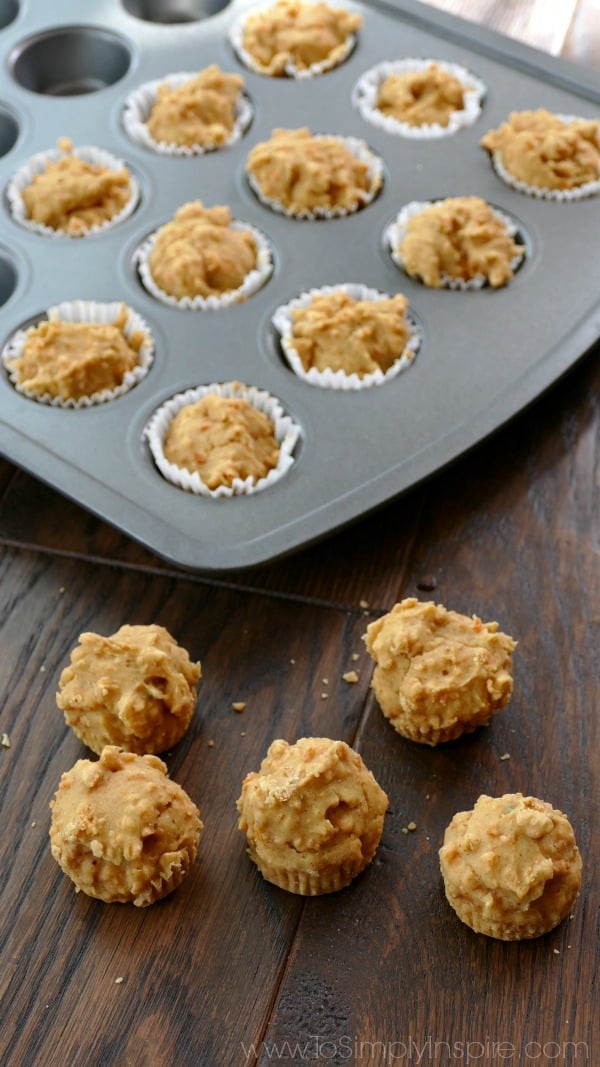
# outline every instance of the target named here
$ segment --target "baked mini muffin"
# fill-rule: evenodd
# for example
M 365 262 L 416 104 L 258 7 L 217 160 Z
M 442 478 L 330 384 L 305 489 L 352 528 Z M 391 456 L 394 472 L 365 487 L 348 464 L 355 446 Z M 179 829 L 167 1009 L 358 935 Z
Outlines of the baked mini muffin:
M 390 612 L 369 625 L 364 639 L 368 650 L 376 665 L 373 676 L 372 687 L 382 711 L 399 733 L 412 740 L 432 745 L 452 740 L 485 724 L 508 703 L 513 689 L 512 654 L 517 642 L 500 632 L 496 622 L 483 623 L 476 615 L 469 617 L 430 602 L 420 602 L 414 598 L 408 598 L 394 606 Z
M 493 163 L 500 176 L 521 191 L 530 192 L 535 195 L 568 196 L 582 195 L 600 190 L 600 121 L 564 117 L 542 108 L 534 111 L 511 112 L 508 120 L 497 129 L 488 131 L 480 143 L 492 156 Z
M 342 741 L 310 737 L 302 738 L 292 745 L 283 740 L 273 741 L 259 770 L 246 775 L 237 805 L 240 814 L 239 829 L 246 834 L 249 854 L 266 880 L 284 889 L 304 895 L 317 895 L 336 891 L 349 884 L 372 860 L 380 840 L 388 799 L 358 754 Z
M 540 936 L 551 930 L 569 915 L 580 890 L 582 875 L 582 863 L 571 825 L 566 815 L 539 799 L 516 792 L 496 798 L 481 795 L 472 810 L 457 813 L 447 828 L 439 855 L 447 899 L 459 918 L 476 932 L 504 940 L 516 940 Z
M 83 633 L 71 654 L 70 663 L 61 673 L 56 699 L 67 723 L 84 743 L 98 755 L 106 745 L 112 744 L 139 754 L 167 751 L 180 740 L 188 729 L 196 703 L 196 685 L 201 675 L 201 668 L 161 625 L 146 625 L 124 625 L 113 635 L 106 637 L 93 633 Z
M 139 755 L 122 751 L 117 746 L 105 746 L 98 761 L 80 760 L 61 777 L 58 789 L 50 805 L 52 812 L 50 839 L 52 855 L 80 892 L 107 902 L 132 903 L 139 907 L 145 907 L 164 897 L 177 888 L 188 874 L 196 857 L 202 824 L 196 807 L 181 786 L 168 778 L 166 765 L 155 755 Z
M 154 345 L 144 320 L 135 312 L 122 303 L 102 304 L 85 301 L 70 301 L 47 310 L 47 318 L 24 330 L 18 331 L 8 342 L 2 354 L 3 362 L 15 387 L 30 398 L 57 405 L 83 406 L 113 399 L 139 382 L 147 372 L 152 362 Z
M 459 288 L 479 287 L 486 283 L 495 288 L 503 286 L 511 280 L 525 253 L 524 246 L 515 242 L 516 227 L 508 217 L 494 209 L 483 198 L 476 196 L 452 197 L 430 203 L 413 202 L 405 206 L 386 233 L 394 261 L 410 275 L 419 279 L 427 286 L 436 288 L 447 287 Z
M 259 73 L 270 76 L 304 77 L 324 72 L 336 66 L 346 58 L 355 43 L 355 36 L 362 24 L 362 16 L 323 2 L 305 2 L 301 0 L 279 0 L 274 4 L 254 10 L 237 22 L 232 30 L 232 41 L 236 50 L 244 62 Z
M 110 154 L 89 146 L 76 149 L 68 138 L 60 138 L 56 150 L 36 155 L 15 177 L 9 185 L 7 193 L 12 212 L 17 219 L 42 231 L 79 238 L 123 219 L 133 210 L 138 198 L 138 187 L 128 168 Z
M 123 123 L 128 133 L 135 141 L 163 154 L 193 155 L 232 144 L 243 134 L 251 122 L 253 110 L 244 92 L 244 78 L 237 74 L 223 72 L 218 65 L 214 64 L 196 73 L 175 73 L 164 78 L 145 83 L 134 90 L 126 100 L 123 113 Z
M 382 185 L 382 172 L 381 161 L 371 153 L 364 142 L 351 138 L 312 134 L 307 127 L 296 129 L 274 129 L 269 140 L 255 145 L 249 153 L 246 164 L 246 172 L 252 187 L 262 201 L 275 210 L 300 218 L 331 217 L 352 213 L 371 201 Z
M 243 299 L 264 284 L 273 266 L 267 244 L 252 227 L 235 222 L 228 207 L 221 205 L 206 208 L 201 201 L 192 201 L 179 208 L 171 221 L 162 226 L 139 251 L 139 268 L 143 283 L 157 298 L 185 307 L 216 307 Z

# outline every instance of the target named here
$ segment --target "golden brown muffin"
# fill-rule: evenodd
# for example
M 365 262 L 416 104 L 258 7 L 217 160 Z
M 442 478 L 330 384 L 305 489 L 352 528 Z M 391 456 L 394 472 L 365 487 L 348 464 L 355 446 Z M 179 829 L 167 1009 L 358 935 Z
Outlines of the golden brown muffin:
M 236 118 L 236 107 L 245 82 L 241 75 L 224 73 L 217 65 L 211 65 L 181 85 L 174 87 L 165 82 L 157 88 L 156 99 L 146 123 L 149 132 L 155 141 L 167 144 L 193 146 L 221 145 L 230 137 Z
M 342 137 L 313 135 L 307 127 L 296 129 L 274 129 L 270 140 L 256 144 L 247 156 L 246 169 L 260 196 L 278 206 L 291 215 L 339 213 L 347 213 L 355 211 L 370 199 L 381 184 L 380 174 L 370 172 L 370 164 L 352 152 Z
M 183 205 L 176 212 L 173 220 L 158 230 L 149 258 L 149 268 L 155 283 L 164 292 L 179 299 L 220 295 L 238 289 L 257 263 L 257 251 L 255 241 L 249 230 L 232 229 L 232 215 L 227 206 L 204 207 L 200 200 Z
M 196 807 L 181 786 L 167 778 L 167 766 L 155 755 L 140 756 L 119 750 L 116 746 L 105 746 L 98 761 L 78 760 L 71 770 L 62 775 L 57 792 L 50 804 L 52 812 L 50 838 L 52 855 L 80 892 L 107 902 L 132 903 L 139 907 L 145 907 L 164 897 L 178 887 L 189 872 L 196 856 L 202 823 Z
M 411 126 L 436 125 L 446 127 L 453 112 L 463 109 L 464 103 L 464 87 L 455 76 L 442 69 L 436 63 L 431 63 L 426 69 L 389 74 L 380 85 L 377 98 L 377 107 L 382 113 Z
M 517 245 L 506 229 L 506 225 L 483 198 L 473 196 L 446 199 L 433 203 L 408 220 L 405 236 L 399 246 L 398 252 L 407 272 L 423 281 L 428 286 L 438 288 L 444 284 L 445 279 L 459 279 L 466 282 L 476 278 L 484 278 L 493 288 L 505 285 L 513 276 L 513 262 L 523 254 L 522 246 Z
M 261 73 L 272 76 L 280 76 L 290 72 L 291 67 L 294 71 L 306 71 L 315 64 L 324 65 L 328 69 L 340 62 L 347 54 L 349 37 L 357 32 L 362 23 L 362 17 L 339 8 L 334 8 L 323 2 L 305 3 L 300 0 L 280 0 L 275 5 L 262 8 L 249 16 L 244 23 L 241 43 L 243 48 Z
M 511 112 L 509 118 L 498 129 L 487 131 L 480 144 L 492 154 L 497 153 L 502 164 L 511 177 L 533 188 L 548 190 L 566 190 L 575 189 L 600 178 L 600 121 L 576 119 L 566 121 L 544 108 L 533 111 Z
M 431 602 L 420 602 L 414 598 L 408 598 L 395 605 L 389 613 L 369 625 L 364 639 L 368 650 L 376 664 L 372 684 L 379 705 L 398 733 L 414 741 L 433 745 L 454 739 L 485 724 L 508 703 L 512 692 L 512 654 L 517 642 L 500 632 L 496 622 L 483 623 L 477 616 L 468 617 Z
M 227 397 L 209 393 L 196 402 L 182 407 L 174 417 L 166 433 L 163 450 L 168 461 L 191 472 L 197 472 L 209 489 L 224 485 L 230 486 L 234 480 L 251 478 L 256 481 L 266 476 L 278 464 L 279 446 L 274 435 L 274 426 L 270 418 L 243 397 Z
M 124 304 L 112 323 L 67 321 L 52 317 L 27 330 L 19 354 L 5 361 L 14 381 L 28 393 L 56 398 L 62 401 L 76 400 L 120 387 L 128 373 L 138 366 L 140 359 L 140 349 L 150 341 L 148 335 L 140 329 L 126 334 L 129 312 Z
M 87 747 L 99 754 L 106 745 L 117 745 L 137 754 L 163 752 L 175 745 L 188 729 L 196 703 L 196 684 L 201 676 L 201 664 L 191 661 L 186 650 L 180 647 L 164 627 L 152 625 L 125 625 L 108 638 L 94 633 L 83 633 L 71 655 L 71 662 L 61 673 L 56 699 L 58 707 L 63 710 L 66 722 Z
M 409 329 L 405 314 L 409 303 L 401 293 L 384 300 L 359 300 L 340 289 L 327 294 L 315 294 L 308 305 L 291 309 L 292 329 L 289 343 L 300 359 L 306 371 L 313 367 L 319 371 L 327 369 L 334 371 L 342 370 L 347 375 L 356 374 L 362 377 L 378 370 L 387 371 L 403 354 L 409 339 Z
M 55 161 L 50 161 L 43 171 L 35 175 L 30 184 L 21 193 L 27 217 L 33 222 L 73 236 L 83 235 L 93 227 L 101 225 L 119 215 L 132 196 L 131 175 L 127 168 L 113 169 L 86 161 L 73 153 L 73 145 L 67 138 L 59 140 L 59 148 L 66 153 Z
M 283 740 L 273 741 L 259 771 L 246 775 L 237 805 L 240 814 L 239 829 L 246 834 L 249 854 L 266 880 L 284 889 L 303 895 L 318 895 L 336 891 L 348 885 L 372 860 L 380 840 L 388 799 L 364 764 L 361 757 L 342 741 L 310 737 L 302 738 L 292 745 Z
M 481 795 L 472 810 L 457 813 L 446 830 L 439 856 L 447 899 L 461 920 L 478 933 L 504 940 L 514 940 L 537 937 L 553 929 L 570 913 L 581 886 L 582 864 L 572 828 L 566 815 L 539 799 L 518 793 L 495 798 Z

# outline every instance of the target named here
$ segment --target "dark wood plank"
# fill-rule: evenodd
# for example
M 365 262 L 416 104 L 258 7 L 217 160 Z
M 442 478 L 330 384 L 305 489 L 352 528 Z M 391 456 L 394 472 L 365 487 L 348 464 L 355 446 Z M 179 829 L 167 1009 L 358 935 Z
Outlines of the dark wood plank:
M 313 733 L 352 739 L 369 684 L 366 669 L 355 686 L 340 679 L 361 646 L 362 616 L 204 587 L 186 581 L 145 577 L 50 556 L 4 550 L 0 563 L 1 691 L 0 732 L 9 735 L 10 747 L 0 747 L 0 804 L 2 810 L 0 916 L 0 1062 L 14 1066 L 35 1064 L 242 1064 L 241 1044 L 257 1040 L 263 1030 L 303 904 L 284 892 L 269 892 L 246 855 L 235 807 L 245 773 L 257 768 L 271 740 Z M 205 825 L 198 862 L 185 884 L 167 900 L 148 909 L 103 904 L 76 893 L 53 860 L 48 846 L 49 804 L 62 772 L 89 754 L 66 727 L 53 699 L 59 675 L 81 630 L 111 633 L 126 621 L 163 623 L 203 666 L 197 713 L 187 736 L 167 759 L 171 774 L 198 803 Z M 243 715 L 231 710 L 236 699 L 248 702 Z

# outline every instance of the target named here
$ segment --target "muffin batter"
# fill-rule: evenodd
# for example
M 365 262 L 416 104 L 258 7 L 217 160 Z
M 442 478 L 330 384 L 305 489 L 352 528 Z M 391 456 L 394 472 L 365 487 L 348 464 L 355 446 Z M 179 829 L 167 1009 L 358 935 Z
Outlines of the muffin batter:
M 447 126 L 452 113 L 464 107 L 464 88 L 458 79 L 432 62 L 426 69 L 393 74 L 384 79 L 379 89 L 377 100 L 377 108 L 384 114 L 412 126 L 433 125 Z
M 344 10 L 332 8 L 327 3 L 304 3 L 300 0 L 280 0 L 275 5 L 264 8 L 249 16 L 245 22 L 242 38 L 243 47 L 255 62 L 262 73 L 272 76 L 285 75 L 291 64 L 297 71 L 305 71 L 315 64 L 326 63 L 329 68 L 335 65 L 346 55 L 348 37 L 357 32 L 362 23 L 362 17 Z
M 512 112 L 508 120 L 496 130 L 491 130 L 482 138 L 481 145 L 491 153 L 498 153 L 501 162 L 512 177 L 534 188 L 550 190 L 570 190 L 600 178 L 600 123 L 595 120 L 575 119 L 567 123 L 546 109 L 533 111 Z
M 147 120 L 148 131 L 156 142 L 192 147 L 196 145 L 209 146 L 223 144 L 231 134 L 235 123 L 237 103 L 245 81 L 240 75 L 223 73 L 217 65 L 212 65 L 181 86 L 171 87 L 166 83 L 158 87 L 156 101 Z

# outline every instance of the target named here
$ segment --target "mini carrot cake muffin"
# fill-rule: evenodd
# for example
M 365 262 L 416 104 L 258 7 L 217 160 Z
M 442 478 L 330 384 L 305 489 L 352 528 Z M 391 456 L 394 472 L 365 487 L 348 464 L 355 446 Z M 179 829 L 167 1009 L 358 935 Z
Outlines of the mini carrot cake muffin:
M 4 364 L 15 387 L 30 398 L 57 405 L 80 406 L 107 401 L 127 391 L 146 374 L 153 356 L 153 342 L 145 324 L 139 315 L 122 303 L 107 304 L 79 301 L 73 301 L 48 309 L 48 318 L 24 331 L 18 331 L 8 343 L 3 353 Z
M 177 210 L 172 220 L 159 229 L 139 250 L 138 259 L 142 281 L 155 297 L 178 306 L 197 308 L 218 307 L 244 299 L 263 284 L 273 267 L 268 244 L 252 227 L 235 222 L 228 207 L 219 205 L 207 208 L 198 200 L 184 205 Z
M 77 891 L 107 902 L 132 903 L 139 907 L 145 907 L 166 896 L 178 887 L 190 871 L 196 857 L 202 824 L 197 809 L 183 788 L 168 778 L 166 765 L 155 755 L 139 755 L 122 751 L 117 746 L 105 746 L 98 761 L 80 760 L 61 777 L 58 789 L 50 805 L 52 812 L 50 839 L 52 855 L 74 884 Z
M 248 494 L 267 487 L 279 479 L 293 463 L 293 452 L 300 430 L 283 411 L 278 401 L 266 392 L 237 382 L 201 386 L 176 395 L 162 405 L 154 414 L 144 432 L 157 467 L 166 479 L 180 488 L 199 494 L 213 496 L 230 496 L 242 493 Z
M 498 129 L 488 131 L 480 143 L 491 155 L 495 168 L 501 177 L 520 191 L 535 195 L 567 199 L 600 191 L 600 121 L 559 116 L 543 108 L 534 111 L 512 112 L 509 117 Z
M 418 346 L 419 336 L 415 326 L 406 316 L 408 301 L 401 293 L 390 297 L 360 285 L 347 284 L 339 286 L 326 286 L 319 290 L 313 290 L 277 309 L 273 317 L 273 323 L 280 333 L 283 350 L 293 370 L 310 383 L 339 388 L 346 388 L 381 383 L 411 363 Z
M 369 625 L 364 639 L 368 650 L 376 664 L 371 684 L 381 709 L 398 733 L 412 740 L 432 745 L 452 740 L 485 724 L 508 703 L 512 692 L 512 654 L 517 642 L 500 632 L 496 622 L 483 623 L 477 616 L 468 617 L 431 602 L 421 602 L 409 597 L 398 604 L 387 614 Z
M 69 139 L 61 138 L 57 150 L 37 155 L 18 173 L 8 187 L 7 194 L 12 213 L 20 221 L 44 232 L 73 237 L 84 236 L 120 221 L 129 215 L 137 202 L 138 188 L 128 168 L 110 154 L 91 147 L 75 149 Z
M 464 89 L 459 80 L 449 72 L 442 70 L 436 63 L 432 63 L 424 70 L 407 72 L 399 74 L 392 74 L 385 78 L 380 87 L 377 98 L 377 106 L 380 111 L 412 126 L 433 125 L 447 126 L 452 113 L 463 108 L 464 100 Z
M 232 44 L 244 62 L 259 73 L 270 76 L 304 77 L 324 72 L 336 66 L 344 60 L 353 48 L 356 34 L 362 24 L 362 16 L 340 8 L 335 8 L 323 2 L 304 2 L 300 0 L 279 0 L 274 4 L 251 12 L 236 23 L 231 34 Z
M 256 144 L 248 155 L 246 169 L 250 184 L 261 200 L 275 210 L 300 218 L 330 217 L 352 213 L 371 201 L 383 183 L 381 161 L 371 153 L 365 144 L 357 139 L 323 135 L 313 135 L 307 127 L 296 129 L 274 129 L 270 140 Z
M 387 235 L 394 261 L 410 275 L 419 279 L 428 287 L 477 288 L 486 283 L 495 288 L 501 287 L 511 280 L 524 255 L 524 247 L 514 241 L 518 229 L 507 216 L 493 208 L 482 198 L 475 196 L 464 196 L 428 203 L 413 202 L 405 207 L 388 230 Z
M 311 896 L 337 891 L 348 885 L 372 860 L 381 837 L 388 798 L 366 767 L 361 757 L 342 741 L 310 737 L 302 738 L 292 745 L 283 740 L 273 741 L 259 771 L 246 775 L 237 805 L 240 814 L 239 829 L 246 834 L 249 854 L 266 880 L 288 891 Z
M 447 828 L 439 855 L 447 899 L 461 920 L 475 931 L 501 940 L 517 940 L 537 937 L 550 931 L 569 915 L 580 890 L 582 875 L 582 862 L 568 817 L 543 800 L 517 793 L 494 798 L 481 795 L 472 810 L 457 813 Z
M 163 752 L 175 745 L 187 731 L 196 704 L 196 684 L 201 676 L 201 664 L 191 661 L 186 650 L 180 647 L 164 627 L 153 625 L 125 625 L 108 638 L 94 633 L 83 633 L 76 648 L 72 651 L 70 664 L 61 673 L 56 701 L 72 731 L 91 749 L 99 755 L 105 745 L 112 744 L 139 754 Z
M 155 150 L 176 154 L 195 154 L 234 143 L 249 126 L 252 116 L 252 108 L 244 93 L 244 79 L 239 75 L 224 72 L 214 64 L 195 74 L 179 73 L 141 85 L 127 99 L 123 114 L 124 127 L 133 139 Z

